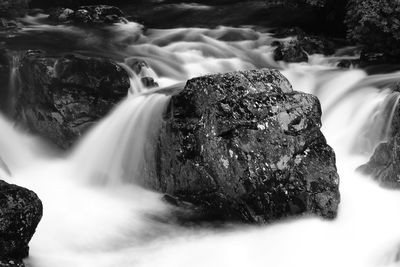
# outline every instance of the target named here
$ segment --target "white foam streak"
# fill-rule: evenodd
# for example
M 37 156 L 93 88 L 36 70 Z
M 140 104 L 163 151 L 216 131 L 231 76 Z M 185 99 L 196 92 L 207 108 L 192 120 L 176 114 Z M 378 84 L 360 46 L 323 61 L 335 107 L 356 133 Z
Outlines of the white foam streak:
M 143 158 L 144 152 L 144 147 L 149 138 L 154 135 L 153 131 L 157 131 L 158 125 L 160 124 L 162 112 L 169 98 L 162 94 L 153 94 L 151 95 L 136 95 L 129 97 L 120 104 L 112 113 L 112 114 L 91 131 L 81 142 L 71 156 L 71 160 L 76 163 L 76 171 L 86 177 L 92 182 L 99 184 L 108 184 L 130 182 L 135 181 L 135 176 L 140 174 L 140 168 Z

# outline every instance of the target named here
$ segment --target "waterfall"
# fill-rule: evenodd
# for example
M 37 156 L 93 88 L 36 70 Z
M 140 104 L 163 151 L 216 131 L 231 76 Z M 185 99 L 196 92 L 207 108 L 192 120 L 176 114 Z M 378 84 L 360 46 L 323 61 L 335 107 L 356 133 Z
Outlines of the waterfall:
M 156 93 L 147 95 L 139 94 L 128 97 L 112 112 L 110 116 L 103 121 L 83 139 L 72 154 L 71 160 L 76 162 L 76 171 L 82 174 L 93 182 L 102 184 L 131 182 L 135 182 L 135 176 L 140 175 L 141 164 L 143 163 L 145 151 L 144 149 L 147 142 L 155 137 L 162 118 L 161 116 L 165 106 L 169 99 L 166 95 Z
M 29 267 L 75 266 L 80 267 L 141 266 L 164 267 L 189 266 L 311 266 L 348 266 L 357 267 L 396 266 L 400 241 L 400 214 L 397 210 L 400 204 L 400 193 L 380 188 L 368 178 L 354 172 L 359 165 L 366 162 L 376 145 L 387 138 L 390 123 L 399 101 L 399 93 L 392 91 L 389 85 L 400 80 L 400 73 L 368 76 L 363 70 L 340 70 L 336 66 L 341 56 L 329 58 L 318 55 L 311 56 L 308 63 L 287 64 L 273 61 L 271 43 L 276 39 L 269 33 L 247 28 L 219 27 L 215 29 L 189 28 L 162 30 L 149 29 L 144 34 L 138 24 L 114 25 L 109 30 L 116 30 L 121 37 L 109 41 L 110 54 L 144 59 L 157 76 L 160 88 L 152 89 L 144 88 L 139 76 L 129 68 L 127 62 L 121 63 L 131 76 L 131 93 L 112 112 L 85 135 L 68 154 L 55 159 L 42 156 L 41 145 L 36 139 L 15 129 L 10 121 L 0 117 L 1 136 L 0 141 L 0 156 L 9 167 L 12 174 L 11 181 L 34 190 L 43 200 L 45 214 L 30 245 L 32 254 L 26 262 Z M 143 156 L 146 152 L 146 144 L 155 140 L 165 106 L 169 100 L 167 94 L 183 88 L 181 83 L 196 75 L 263 67 L 279 68 L 297 90 L 315 94 L 321 101 L 323 112 L 323 133 L 336 152 L 338 169 L 341 179 L 342 202 L 337 220 L 327 222 L 317 218 L 300 218 L 259 227 L 238 226 L 222 231 L 217 229 L 183 228 L 167 222 L 170 207 L 163 203 L 159 194 L 142 189 L 136 184 L 142 170 Z M 45 31 L 53 32 L 58 30 L 56 26 L 35 24 L 25 33 Z M 74 36 L 82 33 L 68 25 L 62 32 Z M 124 42 L 124 47 L 117 46 L 117 42 Z M 85 42 L 84 47 L 92 42 Z

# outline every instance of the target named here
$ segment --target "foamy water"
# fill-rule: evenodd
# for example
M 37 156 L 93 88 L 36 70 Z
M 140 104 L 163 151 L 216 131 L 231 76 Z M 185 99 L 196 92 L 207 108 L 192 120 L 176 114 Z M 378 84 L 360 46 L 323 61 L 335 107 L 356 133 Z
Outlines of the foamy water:
M 12 128 L 12 123 L 0 117 L 0 155 L 10 168 L 12 176 L 5 179 L 29 188 L 38 193 L 44 204 L 44 216 L 31 243 L 31 256 L 27 261 L 28 266 L 40 267 L 67 266 L 87 267 L 136 266 L 184 267 L 189 266 L 308 266 L 351 266 L 355 267 L 396 266 L 397 250 L 400 244 L 400 213 L 396 211 L 400 205 L 400 192 L 382 189 L 368 178 L 355 173 L 354 169 L 366 161 L 376 145 L 387 137 L 387 128 L 399 95 L 386 88 L 392 82 L 400 80 L 400 73 L 370 76 L 360 70 L 338 70 L 335 66 L 341 57 L 312 56 L 308 63 L 286 64 L 273 61 L 271 44 L 275 39 L 271 35 L 246 28 L 221 27 L 216 29 L 185 28 L 165 30 L 148 30 L 144 35 L 139 24 L 110 26 L 115 35 L 109 43 L 110 54 L 118 54 L 126 58 L 145 59 L 155 73 L 161 86 L 165 86 L 204 74 L 265 67 L 279 68 L 297 90 L 315 94 L 319 97 L 323 110 L 323 130 L 329 144 L 336 150 L 342 200 L 337 220 L 327 221 L 317 218 L 301 218 L 263 226 L 236 226 L 231 230 L 184 229 L 162 220 L 170 215 L 170 208 L 160 200 L 161 196 L 134 185 L 146 143 L 156 130 L 169 97 L 155 93 L 145 93 L 136 77 L 131 73 L 132 94 L 85 136 L 69 154 L 50 158 L 41 144 L 35 139 Z M 57 31 L 59 26 L 36 24 L 34 19 L 30 18 L 32 26 L 25 28 L 26 33 L 34 31 Z M 88 36 L 71 27 L 63 28 L 65 34 L 71 32 L 83 38 L 83 43 L 99 42 L 98 36 Z

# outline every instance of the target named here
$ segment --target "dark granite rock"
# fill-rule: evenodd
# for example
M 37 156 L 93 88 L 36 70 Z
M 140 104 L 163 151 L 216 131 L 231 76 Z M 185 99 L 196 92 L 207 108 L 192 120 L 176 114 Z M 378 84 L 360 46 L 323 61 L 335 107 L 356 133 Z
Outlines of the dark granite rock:
M 290 216 L 311 213 L 320 215 L 327 218 L 335 218 L 340 198 L 338 189 L 339 179 L 336 169 L 334 152 L 327 144 L 320 130 L 321 124 L 321 111 L 318 99 L 311 95 L 293 91 L 291 85 L 278 71 L 266 69 L 206 76 L 193 79 L 188 81 L 183 91 L 173 96 L 165 114 L 158 141 L 154 148 L 152 159 L 147 160 L 142 183 L 149 188 L 169 194 L 180 201 L 192 203 L 202 214 L 205 220 L 225 220 L 263 223 Z
M 5 182 L 0 180 L 0 266 L 23 266 L 22 259 L 28 256 L 29 250 L 28 244 L 31 239 L 42 216 L 42 204 L 37 195 L 33 192 L 15 185 L 10 185 Z
M 92 6 L 81 6 L 77 8 L 73 9 L 67 8 L 61 8 L 61 7 L 50 9 L 50 14 L 49 19 L 50 19 L 56 22 L 65 23 L 72 23 L 95 24 L 108 24 L 126 22 L 123 12 L 118 8 L 113 6 L 103 5 L 94 5 Z
M 28 51 L 22 58 L 18 67 L 21 85 L 18 91 L 14 116 L 16 120 L 27 126 L 31 131 L 51 141 L 62 148 L 67 148 L 91 125 L 110 111 L 115 104 L 125 97 L 130 86 L 129 77 L 125 70 L 114 62 L 104 59 L 70 55 L 61 57 L 51 57 L 40 51 Z

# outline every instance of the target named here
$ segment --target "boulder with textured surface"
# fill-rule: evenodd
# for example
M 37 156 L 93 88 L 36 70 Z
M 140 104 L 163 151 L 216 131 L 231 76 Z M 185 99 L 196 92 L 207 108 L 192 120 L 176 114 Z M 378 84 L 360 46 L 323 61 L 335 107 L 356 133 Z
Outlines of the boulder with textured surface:
M 29 250 L 28 244 L 31 239 L 42 216 L 43 209 L 41 201 L 35 193 L 27 189 L 15 185 L 11 185 L 5 182 L 0 180 L 0 266 L 23 266 L 22 259 L 28 256 Z
M 123 68 L 114 62 L 106 59 L 75 56 L 51 57 L 40 51 L 28 51 L 21 59 L 19 65 L 20 87 L 17 93 L 14 117 L 25 125 L 33 132 L 51 141 L 62 148 L 67 148 L 94 122 L 106 115 L 114 105 L 125 97 L 130 86 L 128 74 Z
M 335 218 L 340 198 L 338 189 L 339 179 L 336 169 L 334 152 L 327 144 L 321 130 L 321 111 L 318 99 L 311 95 L 294 91 L 285 77 L 275 70 L 264 69 L 206 76 L 189 80 L 183 91 L 173 96 L 165 114 L 158 141 L 154 153 L 154 160 L 148 160 L 142 183 L 155 190 L 169 194 L 180 201 L 189 202 L 201 209 L 206 220 L 226 220 L 262 223 L 293 215 L 312 213 L 328 218 Z

